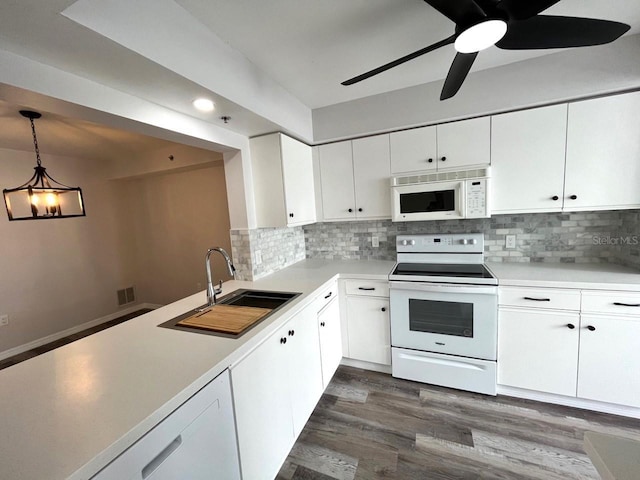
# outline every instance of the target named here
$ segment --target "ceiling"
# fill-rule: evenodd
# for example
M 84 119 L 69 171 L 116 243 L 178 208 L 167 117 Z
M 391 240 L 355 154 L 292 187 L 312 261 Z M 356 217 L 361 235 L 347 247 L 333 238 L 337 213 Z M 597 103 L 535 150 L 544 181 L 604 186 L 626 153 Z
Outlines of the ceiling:
M 339 85 L 343 80 L 433 43 L 452 34 L 454 24 L 421 0 L 173 0 L 202 24 L 309 108 L 313 109 L 444 79 L 454 56 L 453 46 L 448 46 L 350 87 Z M 76 0 L 3 0 L 0 4 L 0 49 L 50 65 L 157 104 L 248 136 L 279 130 L 280 126 L 217 94 L 214 88 L 206 88 L 175 71 L 170 70 L 59 14 Z M 640 32 L 640 2 L 633 0 L 563 0 L 544 13 L 607 19 L 628 23 L 633 27 L 627 35 Z M 551 54 L 555 51 L 503 51 L 493 47 L 481 53 L 471 72 Z M 8 112 L 17 110 L 14 105 L 0 104 L 0 142 L 11 145 L 20 141 L 7 124 Z M 190 101 L 199 96 L 208 96 L 216 102 L 216 112 L 201 113 L 194 110 Z M 77 125 L 73 129 L 90 130 L 98 137 L 108 135 L 97 126 Z M 181 31 L 167 31 L 166 35 L 179 41 Z M 58 118 L 58 127 L 63 130 L 73 128 L 63 124 L 69 119 Z M 232 120 L 227 126 L 219 119 L 223 115 L 231 116 Z M 112 142 L 121 143 L 120 133 L 113 133 Z M 141 144 L 129 138 L 135 150 Z

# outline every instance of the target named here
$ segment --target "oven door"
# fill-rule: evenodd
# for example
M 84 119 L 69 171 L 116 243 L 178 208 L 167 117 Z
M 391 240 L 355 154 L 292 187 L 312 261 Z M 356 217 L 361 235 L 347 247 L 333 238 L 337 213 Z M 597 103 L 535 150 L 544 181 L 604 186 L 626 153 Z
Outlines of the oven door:
M 465 196 L 465 182 L 461 181 L 441 182 L 430 184 L 417 184 L 392 187 L 392 221 L 415 221 L 464 218 L 465 210 L 463 203 Z
M 435 284 L 419 282 L 390 282 L 391 344 L 395 347 L 488 360 L 497 360 L 497 287 L 454 284 Z

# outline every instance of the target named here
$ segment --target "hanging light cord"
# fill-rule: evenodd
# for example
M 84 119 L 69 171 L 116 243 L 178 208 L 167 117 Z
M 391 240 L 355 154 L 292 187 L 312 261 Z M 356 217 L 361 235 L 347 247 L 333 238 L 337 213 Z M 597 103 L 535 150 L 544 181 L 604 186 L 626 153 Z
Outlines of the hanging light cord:
M 34 122 L 33 118 L 30 118 L 31 127 L 36 156 L 38 166 L 41 166 L 41 162 L 39 150 L 36 133 Z

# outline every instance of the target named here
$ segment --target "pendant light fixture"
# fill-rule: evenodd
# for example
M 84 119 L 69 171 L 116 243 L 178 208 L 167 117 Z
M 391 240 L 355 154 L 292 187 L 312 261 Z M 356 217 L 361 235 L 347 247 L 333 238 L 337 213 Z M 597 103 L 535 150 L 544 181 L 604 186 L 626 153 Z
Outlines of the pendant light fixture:
M 46 173 L 46 169 L 42 166 L 36 134 L 34 119 L 40 118 L 41 114 L 33 111 L 21 110 L 20 114 L 30 120 L 37 164 L 34 168 L 35 172 L 31 179 L 19 187 L 2 190 L 9 220 L 28 220 L 62 218 L 85 216 L 85 212 L 82 194 L 80 187 L 72 187 L 59 183 Z

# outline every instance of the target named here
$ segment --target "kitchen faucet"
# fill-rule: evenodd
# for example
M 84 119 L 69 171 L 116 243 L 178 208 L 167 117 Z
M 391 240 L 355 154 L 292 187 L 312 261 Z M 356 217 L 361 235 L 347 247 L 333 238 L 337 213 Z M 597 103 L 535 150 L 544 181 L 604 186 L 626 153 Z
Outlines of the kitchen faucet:
M 207 307 L 210 307 L 216 304 L 218 294 L 222 293 L 222 280 L 219 281 L 219 285 L 217 287 L 213 287 L 210 259 L 212 252 L 217 251 L 223 256 L 227 264 L 229 274 L 234 278 L 236 270 L 229 256 L 225 250 L 219 247 L 208 248 L 205 259 L 206 272 L 207 276 Z

